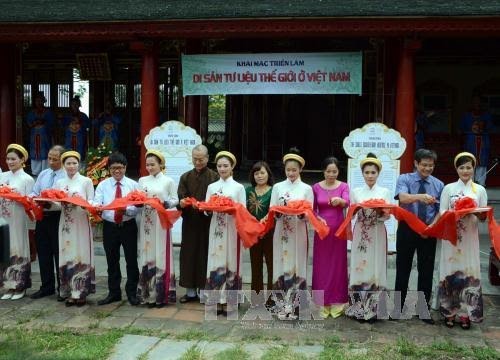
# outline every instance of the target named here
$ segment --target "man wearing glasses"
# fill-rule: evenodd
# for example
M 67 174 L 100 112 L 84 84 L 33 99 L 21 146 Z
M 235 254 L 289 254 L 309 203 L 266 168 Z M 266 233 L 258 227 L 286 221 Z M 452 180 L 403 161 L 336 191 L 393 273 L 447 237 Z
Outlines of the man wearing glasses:
M 120 246 L 123 246 L 126 263 L 127 279 L 125 288 L 128 300 L 131 305 L 138 305 L 140 301 L 136 297 L 139 274 L 137 259 L 137 225 L 135 217 L 139 209 L 133 206 L 129 206 L 123 210 L 106 210 L 101 213 L 104 222 L 103 231 L 103 242 L 108 268 L 108 294 L 106 298 L 98 301 L 98 305 L 104 305 L 121 300 Z M 123 197 L 139 187 L 137 182 L 125 176 L 127 164 L 127 160 L 123 154 L 116 152 L 108 157 L 108 167 L 112 177 L 103 181 L 97 186 L 93 203 L 97 206 L 106 206 L 116 199 Z

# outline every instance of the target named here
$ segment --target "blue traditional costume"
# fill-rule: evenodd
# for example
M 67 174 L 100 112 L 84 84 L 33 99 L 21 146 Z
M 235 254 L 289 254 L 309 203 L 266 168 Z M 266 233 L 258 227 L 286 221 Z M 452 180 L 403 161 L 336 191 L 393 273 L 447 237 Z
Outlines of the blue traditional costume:
M 29 153 L 31 162 L 31 166 L 33 175 L 37 175 L 42 171 L 47 168 L 47 155 L 51 145 L 51 139 L 52 129 L 54 125 L 55 117 L 51 110 L 43 106 L 46 101 L 43 92 L 40 92 L 35 95 L 34 102 L 34 109 L 28 113 L 26 117 L 26 122 L 30 130 L 30 144 Z
M 66 115 L 63 120 L 63 126 L 65 129 L 65 147 L 66 149 L 75 151 L 82 155 L 82 162 L 86 152 L 87 138 L 87 130 L 90 126 L 90 121 L 87 115 L 79 111 L 81 104 L 79 98 L 76 97 L 71 100 L 71 113 Z
M 465 137 L 464 150 L 473 154 L 478 160 L 475 171 L 475 180 L 484 187 L 486 179 L 486 169 L 488 165 L 490 152 L 490 139 L 489 134 L 493 128 L 493 124 L 491 114 L 477 109 L 472 110 L 472 111 L 465 113 L 461 120 L 460 128 Z
M 102 113 L 97 120 L 97 124 L 99 127 L 99 144 L 104 144 L 113 150 L 118 150 L 118 139 L 119 141 L 118 127 L 121 121 L 121 117 L 115 114 L 109 113 Z

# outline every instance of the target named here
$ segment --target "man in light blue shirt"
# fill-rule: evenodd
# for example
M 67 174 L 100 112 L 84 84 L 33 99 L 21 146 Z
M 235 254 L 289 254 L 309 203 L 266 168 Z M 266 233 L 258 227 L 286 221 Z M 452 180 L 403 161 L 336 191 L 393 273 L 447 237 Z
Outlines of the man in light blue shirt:
M 128 300 L 131 305 L 138 305 L 140 301 L 136 297 L 139 274 L 137 259 L 137 225 L 135 217 L 138 211 L 135 206 L 129 206 L 124 210 L 106 210 L 102 212 L 103 223 L 103 242 L 108 268 L 108 294 L 106 298 L 98 301 L 98 305 L 104 305 L 121 300 L 120 246 L 123 246 L 126 263 L 127 279 L 125 288 Z M 108 168 L 112 177 L 103 181 L 97 186 L 93 202 L 97 206 L 106 206 L 117 198 L 124 197 L 129 193 L 139 187 L 137 182 L 125 176 L 127 164 L 127 160 L 123 154 L 116 152 L 108 157 Z
M 414 164 L 416 169 L 413 173 L 401 174 L 397 179 L 395 199 L 400 201 L 400 206 L 416 215 L 424 222 L 429 225 L 433 223 L 439 213 L 439 200 L 444 186 L 443 182 L 432 176 L 437 156 L 433 150 L 419 149 L 414 154 Z M 401 301 L 403 305 L 407 292 L 414 254 L 417 253 L 418 284 L 416 290 L 424 292 L 427 305 L 429 304 L 432 292 L 432 284 L 434 268 L 436 244 L 436 239 L 423 237 L 413 231 L 404 221 L 400 221 L 398 226 L 396 244 L 396 273 L 395 290 L 401 292 Z M 433 318 L 421 320 L 429 324 L 434 324 Z
M 60 208 L 48 203 L 44 203 L 44 215 L 42 220 L 36 222 L 35 235 L 35 239 L 39 263 L 41 282 L 41 288 L 30 296 L 33 299 L 38 299 L 55 293 L 55 281 L 57 278 L 57 290 L 59 291 L 60 284 L 59 273 L 59 251 L 58 236 L 59 222 L 61 213 Z M 61 154 L 66 150 L 60 145 L 55 145 L 48 151 L 48 168 L 44 170 L 39 174 L 32 190 L 31 197 L 40 197 L 42 190 L 51 189 L 57 180 L 65 177 L 66 173 L 61 165 Z M 58 300 L 63 299 L 58 296 Z M 55 270 L 56 277 L 53 275 Z

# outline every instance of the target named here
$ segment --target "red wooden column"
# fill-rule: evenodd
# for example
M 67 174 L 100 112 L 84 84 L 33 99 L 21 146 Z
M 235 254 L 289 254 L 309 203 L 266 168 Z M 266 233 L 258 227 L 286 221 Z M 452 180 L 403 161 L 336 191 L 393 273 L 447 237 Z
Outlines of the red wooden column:
M 14 46 L 10 45 L 2 45 L 0 48 L 0 128 L 0 164 L 3 171 L 8 171 L 5 161 L 5 148 L 11 143 L 16 142 L 15 99 L 15 59 L 16 55 Z
M 153 127 L 157 126 L 159 115 L 159 84 L 158 53 L 154 44 L 137 43 L 131 43 L 131 49 L 139 51 L 142 55 L 141 86 L 141 136 L 142 142 L 139 166 L 139 172 L 141 176 L 147 175 L 145 164 L 145 158 L 146 150 L 144 142 L 145 137 Z
M 195 129 L 198 134 L 202 133 L 201 132 L 201 123 L 200 119 L 201 115 L 201 105 L 200 96 L 186 96 L 184 103 L 184 111 L 185 125 Z M 202 53 L 202 43 L 200 40 L 190 39 L 186 41 L 186 54 L 198 54 Z
M 395 126 L 407 143 L 406 151 L 401 158 L 401 166 L 400 164 L 401 173 L 413 172 L 413 154 L 415 150 L 415 141 L 414 137 L 415 129 L 415 70 L 414 57 L 416 52 L 421 46 L 421 42 L 417 40 L 405 40 L 401 50 L 397 78 L 396 111 Z

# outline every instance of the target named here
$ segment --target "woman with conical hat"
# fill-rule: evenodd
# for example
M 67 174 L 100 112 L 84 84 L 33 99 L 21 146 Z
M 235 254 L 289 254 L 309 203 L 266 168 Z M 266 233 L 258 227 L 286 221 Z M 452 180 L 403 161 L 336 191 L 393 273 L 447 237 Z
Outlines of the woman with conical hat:
M 147 205 L 142 210 L 138 232 L 138 250 L 139 256 L 138 261 L 139 269 L 138 298 L 141 303 L 153 307 L 162 307 L 167 304 L 176 302 L 176 287 L 172 241 L 169 230 L 162 228 L 159 217 L 155 209 Z M 148 150 L 146 154 L 146 168 L 149 175 L 138 179 L 139 189 L 145 192 L 148 197 L 158 198 L 167 209 L 176 207 L 178 203 L 177 189 L 173 180 L 164 174 L 166 162 L 163 154 L 156 150 Z
M 353 317 L 361 321 L 376 321 L 378 292 L 387 288 L 387 233 L 384 221 L 390 217 L 384 210 L 366 208 L 359 210 L 356 215 L 356 220 L 353 231 L 353 239 L 351 248 L 349 286 L 351 304 L 346 311 L 346 315 Z M 361 161 L 360 165 L 365 184 L 364 186 L 353 189 L 350 194 L 350 201 L 352 205 L 370 200 L 383 200 L 388 203 L 392 202 L 390 190 L 378 185 L 377 180 L 382 169 L 382 163 L 374 154 L 370 153 Z
M 8 267 L 4 271 L 0 281 L 6 291 L 1 298 L 3 300 L 15 300 L 20 299 L 25 296 L 26 289 L 31 287 L 31 266 L 30 251 L 27 226 L 28 220 L 24 210 L 23 206 L 13 201 L 0 198 L 0 217 L 3 217 L 9 225 L 10 241 L 10 262 Z M 10 144 L 6 150 L 6 160 L 9 171 L 0 173 L 0 186 L 5 186 L 22 195 L 27 195 L 31 193 L 34 183 L 33 178 L 24 172 L 23 168 L 29 156 L 27 151 L 23 146 L 16 144 Z
M 87 211 L 78 206 L 67 203 L 62 203 L 61 218 L 59 224 L 59 273 L 61 282 L 59 300 L 66 300 L 66 306 L 82 306 L 86 304 L 86 299 L 89 294 L 95 292 L 95 273 L 93 239 L 93 235 Z M 91 179 L 80 174 L 79 170 L 81 157 L 77 151 L 66 151 L 61 156 L 61 161 L 66 172 L 66 177 L 56 181 L 54 188 L 65 191 L 70 196 L 78 196 L 89 202 L 94 199 L 94 189 Z
M 226 213 L 214 212 L 212 216 L 209 231 L 209 242 L 207 266 L 207 270 L 205 290 L 210 291 L 222 291 L 217 295 L 218 310 L 218 314 L 227 315 L 226 305 L 228 301 L 228 294 L 224 291 L 241 290 L 242 286 L 242 258 L 241 254 L 242 246 L 237 233 L 234 216 Z M 233 170 L 236 164 L 236 158 L 230 151 L 220 151 L 215 158 L 217 169 L 220 179 L 207 187 L 206 202 L 213 196 L 222 196 L 230 198 L 235 202 L 246 206 L 246 194 L 243 185 L 237 182 L 233 178 Z M 233 291 L 230 295 L 235 295 Z
M 486 213 L 479 213 L 466 215 L 457 221 L 457 244 L 454 245 L 447 241 L 441 242 L 438 295 L 439 306 L 447 327 L 453 327 L 457 319 L 463 329 L 469 329 L 471 322 L 480 322 L 483 318 L 483 301 L 482 294 L 479 243 L 478 220 L 486 220 Z M 462 152 L 455 157 L 454 164 L 459 178 L 456 182 L 448 184 L 443 189 L 440 200 L 440 213 L 454 209 L 459 200 L 470 197 L 476 207 L 483 207 L 487 205 L 487 194 L 484 187 L 473 182 L 475 165 L 477 165 L 475 156 L 467 152 Z

